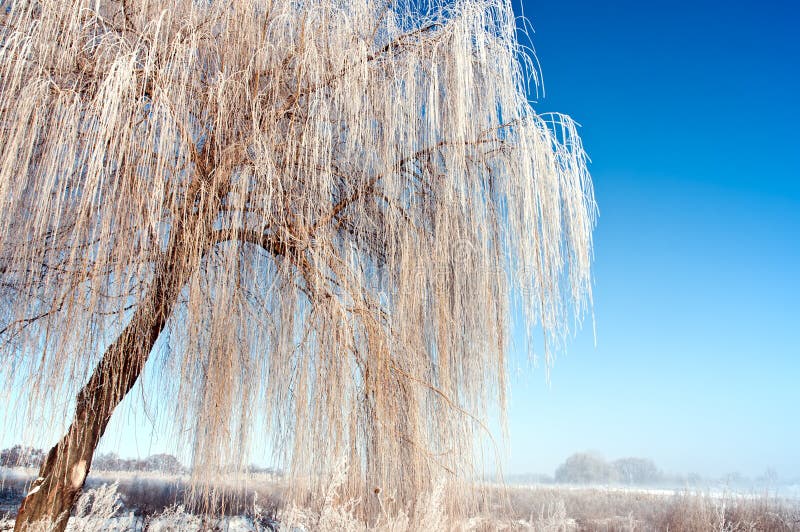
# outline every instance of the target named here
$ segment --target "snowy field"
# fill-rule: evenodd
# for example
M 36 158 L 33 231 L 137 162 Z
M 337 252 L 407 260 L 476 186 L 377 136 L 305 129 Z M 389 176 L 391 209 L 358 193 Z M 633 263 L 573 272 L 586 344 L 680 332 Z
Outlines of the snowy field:
M 769 498 L 786 500 L 788 502 L 797 501 L 800 505 L 800 484 L 761 486 L 752 487 L 728 485 L 720 483 L 697 486 L 668 486 L 648 487 L 617 485 L 598 485 L 594 486 L 559 484 L 515 484 L 510 487 L 515 490 L 530 491 L 553 489 L 568 492 L 582 492 L 595 489 L 610 492 L 623 493 L 633 495 L 645 495 L 667 497 L 671 497 L 682 494 L 691 494 L 713 498 L 722 499 L 727 497 L 751 499 Z
M 584 487 L 563 485 L 487 486 L 486 506 L 472 515 L 452 519 L 445 512 L 449 495 L 440 489 L 421 497 L 413 517 L 402 512 L 391 515 L 384 514 L 368 526 L 358 519 L 359 501 L 338 502 L 334 484 L 314 508 L 280 507 L 280 479 L 268 476 L 251 478 L 241 506 L 226 505 L 223 516 L 212 518 L 194 514 L 177 500 L 184 492 L 185 478 L 154 474 L 117 473 L 107 476 L 93 475 L 87 483 L 89 487 L 80 500 L 67 528 L 71 532 L 128 531 L 212 531 L 241 532 L 282 530 L 288 532 L 385 530 L 389 531 L 447 530 L 632 531 L 665 530 L 727 530 L 800 531 L 800 491 L 796 486 L 760 491 L 711 487 L 707 489 L 636 488 L 613 486 Z M 13 530 L 13 516 L 33 471 L 0 469 L 0 532 Z

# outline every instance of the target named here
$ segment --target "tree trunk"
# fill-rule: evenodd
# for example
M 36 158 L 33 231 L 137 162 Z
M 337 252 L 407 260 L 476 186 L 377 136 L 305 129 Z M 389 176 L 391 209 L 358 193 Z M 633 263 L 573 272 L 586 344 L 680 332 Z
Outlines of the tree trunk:
M 34 522 L 47 521 L 52 522 L 52 530 L 60 532 L 65 529 L 72 508 L 81 492 L 90 467 L 94 452 L 114 410 L 132 387 L 142 371 L 152 349 L 174 308 L 181 290 L 194 267 L 186 262 L 192 254 L 184 240 L 185 230 L 176 226 L 162 260 L 158 263 L 151 289 L 134 313 L 131 320 L 113 344 L 107 348 L 101 360 L 83 389 L 78 393 L 74 419 L 66 434 L 48 453 L 28 494 L 23 500 L 16 519 L 14 531 L 21 532 Z

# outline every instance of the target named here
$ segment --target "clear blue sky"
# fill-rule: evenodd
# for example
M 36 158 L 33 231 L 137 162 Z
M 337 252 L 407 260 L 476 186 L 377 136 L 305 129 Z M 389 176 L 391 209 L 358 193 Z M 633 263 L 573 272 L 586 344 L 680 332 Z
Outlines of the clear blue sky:
M 595 245 L 595 304 L 597 348 L 589 325 L 570 345 L 567 355 L 556 358 L 548 388 L 542 368 L 531 371 L 520 361 L 521 374 L 513 378 L 510 412 L 510 457 L 506 473 L 550 472 L 573 451 L 593 449 L 608 457 L 647 456 L 668 471 L 720 475 L 734 471 L 756 476 L 770 466 L 784 476 L 800 475 L 800 241 L 800 103 L 800 40 L 797 36 L 800 5 L 789 1 L 551 1 L 524 0 L 524 11 L 536 30 L 533 41 L 543 71 L 546 94 L 536 106 L 537 110 L 566 112 L 583 125 L 582 134 L 589 155 L 600 213 Z

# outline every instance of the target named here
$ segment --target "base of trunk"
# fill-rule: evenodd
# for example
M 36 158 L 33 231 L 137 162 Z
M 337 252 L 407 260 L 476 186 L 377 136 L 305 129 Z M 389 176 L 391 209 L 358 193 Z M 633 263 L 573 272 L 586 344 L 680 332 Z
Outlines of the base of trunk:
M 69 449 L 69 443 L 74 429 L 74 425 L 65 437 L 51 449 L 40 469 L 39 476 L 33 483 L 29 492 L 22 502 L 15 523 L 14 532 L 22 532 L 26 530 L 45 530 L 59 532 L 65 531 L 72 507 L 80 494 L 89 468 L 91 457 L 87 460 L 77 449 Z

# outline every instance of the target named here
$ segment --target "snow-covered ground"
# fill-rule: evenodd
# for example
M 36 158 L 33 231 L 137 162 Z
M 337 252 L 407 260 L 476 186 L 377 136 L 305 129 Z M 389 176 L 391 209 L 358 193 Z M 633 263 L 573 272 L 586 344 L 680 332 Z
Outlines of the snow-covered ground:
M 203 522 L 199 519 L 172 519 L 168 517 L 150 520 L 145 520 L 131 515 L 108 518 L 103 520 L 91 519 L 71 518 L 67 528 L 67 532 L 99 532 L 103 531 L 114 532 L 163 532 L 194 531 L 203 531 L 212 530 L 222 532 L 258 532 L 268 530 L 279 530 L 277 523 L 273 528 L 258 525 L 248 518 L 240 516 L 220 519 L 213 522 Z M 14 522 L 10 519 L 0 519 L 0 531 L 5 532 L 13 530 Z
M 723 530 L 733 521 L 754 530 L 800 531 L 800 486 L 794 485 L 768 489 L 735 489 L 725 486 L 704 488 L 647 488 L 612 486 L 576 486 L 544 484 L 507 487 L 487 486 L 490 505 L 474 515 L 451 519 L 444 515 L 448 496 L 439 488 L 428 494 L 421 495 L 413 517 L 403 512 L 378 516 L 377 525 L 367 527 L 358 517 L 358 501 L 338 501 L 336 484 L 324 495 L 314 509 L 289 506 L 276 514 L 274 508 L 266 510 L 253 503 L 247 515 L 209 518 L 190 513 L 183 506 L 173 505 L 149 514 L 125 506 L 119 483 L 98 484 L 98 480 L 79 500 L 68 527 L 69 532 L 129 531 L 140 532 L 208 531 L 237 532 L 283 531 L 288 532 L 321 531 L 379 531 L 408 532 L 422 530 L 520 530 L 567 531 L 592 529 L 623 530 Z M 0 509 L 0 532 L 12 531 L 13 515 L 22 492 L 16 491 L 17 500 L 9 500 L 5 509 Z M 6 487 L 16 482 L 24 487 L 28 472 L 6 472 L 1 485 Z M 175 479 L 162 478 L 158 481 L 175 486 Z M 144 478 L 145 487 L 156 485 L 156 480 Z M 510 506 L 499 501 L 511 500 Z
M 541 484 L 516 484 L 510 489 L 529 490 L 561 490 L 567 492 L 580 492 L 588 490 L 600 490 L 606 492 L 611 492 L 637 494 L 670 497 L 681 494 L 700 495 L 714 498 L 737 497 L 756 499 L 765 497 L 800 501 L 800 484 L 777 484 L 766 486 L 755 486 L 751 487 L 720 484 L 711 484 L 700 486 L 682 486 L 671 487 L 663 486 L 653 487 L 617 485 L 619 484 L 598 485 L 560 484 L 545 483 Z

